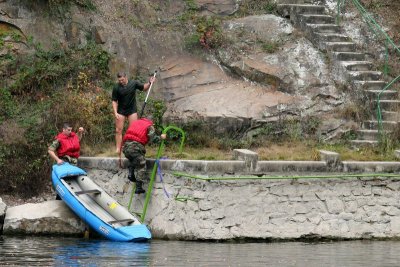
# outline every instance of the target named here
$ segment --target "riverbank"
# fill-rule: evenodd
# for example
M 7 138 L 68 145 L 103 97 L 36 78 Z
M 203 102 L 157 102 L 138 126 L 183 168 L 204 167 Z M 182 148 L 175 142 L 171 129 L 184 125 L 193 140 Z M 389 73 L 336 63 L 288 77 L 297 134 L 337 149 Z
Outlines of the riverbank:
M 325 161 L 313 162 L 269 162 L 257 161 L 253 153 L 243 154 L 232 161 L 201 161 L 167 160 L 162 161 L 163 181 L 156 182 L 146 219 L 155 238 L 179 240 L 225 240 L 246 239 L 269 240 L 340 239 L 388 239 L 400 237 L 400 210 L 398 204 L 400 183 L 397 177 L 389 177 L 400 170 L 400 163 L 374 162 L 340 162 L 333 154 L 324 152 Z M 94 159 L 87 158 L 81 160 L 90 176 L 115 196 L 122 203 L 129 203 L 129 195 L 121 193 L 123 184 L 118 182 L 125 179 L 126 171 L 112 168 L 117 163 L 115 159 Z M 144 201 L 142 197 L 134 196 L 135 211 L 140 212 Z M 180 176 L 182 172 L 188 176 Z
M 235 160 L 223 161 L 166 160 L 160 162 L 162 178 L 158 175 L 144 221 L 150 228 L 154 239 L 188 240 L 213 240 L 217 241 L 242 239 L 249 240 L 361 239 L 400 239 L 400 208 L 398 201 L 400 194 L 400 162 L 341 162 L 337 154 L 321 150 L 322 161 L 304 161 L 300 162 L 276 161 L 258 161 L 256 152 L 244 150 L 235 150 Z M 92 179 L 122 204 L 127 207 L 131 196 L 131 188 L 126 188 L 127 170 L 119 168 L 119 158 L 88 158 L 82 157 L 79 163 Z M 142 213 L 145 200 L 145 195 L 135 195 L 132 202 L 131 212 Z M 10 233 L 12 228 L 5 219 L 5 234 Z M 149 171 L 155 161 L 150 159 L 147 163 Z M 36 224 L 37 220 L 25 223 Z M 27 211 L 33 207 L 26 207 Z

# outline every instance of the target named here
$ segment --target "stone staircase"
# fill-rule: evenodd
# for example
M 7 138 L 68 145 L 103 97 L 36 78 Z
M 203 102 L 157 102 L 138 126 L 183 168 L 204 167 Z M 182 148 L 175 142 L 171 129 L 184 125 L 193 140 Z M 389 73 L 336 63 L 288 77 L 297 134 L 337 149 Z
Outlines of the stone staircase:
M 378 95 L 387 83 L 384 79 L 382 73 L 373 69 L 373 59 L 366 54 L 358 51 L 355 43 L 346 35 L 341 27 L 335 24 L 336 18 L 326 13 L 325 6 L 314 4 L 312 0 L 278 0 L 278 12 L 282 16 L 290 19 L 294 26 L 301 29 L 312 43 L 322 51 L 326 52 L 332 63 L 334 74 L 339 78 L 341 83 L 350 84 L 356 90 L 363 90 L 372 103 L 365 103 L 370 105 L 373 110 L 372 114 L 376 114 L 377 100 Z M 400 105 L 398 92 L 394 90 L 387 90 L 380 96 L 383 129 L 388 133 L 397 126 L 400 118 L 398 112 Z M 379 138 L 377 115 L 373 115 L 371 120 L 362 122 L 361 129 L 357 130 L 358 140 L 352 140 L 353 146 L 377 145 Z

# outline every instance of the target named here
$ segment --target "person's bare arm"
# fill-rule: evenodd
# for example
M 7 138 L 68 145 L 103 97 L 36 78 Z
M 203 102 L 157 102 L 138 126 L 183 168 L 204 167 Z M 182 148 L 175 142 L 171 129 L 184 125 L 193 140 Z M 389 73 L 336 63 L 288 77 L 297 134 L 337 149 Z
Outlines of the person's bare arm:
M 115 117 L 117 113 L 118 103 L 117 101 L 112 101 L 112 105 L 114 113 Z
M 59 158 L 53 150 L 49 148 L 48 151 L 49 154 L 52 159 L 56 161 L 58 165 L 60 165 L 64 163 L 64 161 Z
M 118 102 L 116 101 L 112 101 L 112 105 L 114 113 L 114 117 L 117 119 L 119 119 L 121 115 L 117 113 L 118 107 Z
M 83 135 L 84 129 L 83 127 L 79 127 L 77 134 L 79 141 L 81 140 Z
M 155 82 L 156 78 L 153 76 L 151 76 L 148 83 L 145 83 L 143 87 L 143 91 L 146 91 L 150 88 L 151 84 Z

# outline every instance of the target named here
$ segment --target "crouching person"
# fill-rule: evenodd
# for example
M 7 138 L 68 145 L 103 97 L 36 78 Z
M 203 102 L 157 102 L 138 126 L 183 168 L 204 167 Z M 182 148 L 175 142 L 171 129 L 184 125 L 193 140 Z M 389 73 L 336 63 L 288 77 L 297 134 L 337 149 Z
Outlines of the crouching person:
M 155 129 L 151 120 L 144 118 L 139 119 L 131 122 L 123 138 L 123 142 L 122 151 L 125 156 L 129 161 L 128 178 L 131 181 L 136 183 L 136 188 L 135 193 L 138 194 L 145 193 L 145 190 L 143 188 L 143 182 L 145 177 L 146 167 L 146 160 L 145 156 L 146 152 L 145 146 L 147 143 L 156 141 L 159 137 L 155 134 Z M 160 137 L 165 140 L 166 134 L 162 134 Z
M 72 131 L 72 127 L 68 123 L 64 123 L 62 131 L 57 135 L 52 143 L 48 148 L 48 152 L 51 158 L 59 165 L 64 164 L 62 163 L 67 162 L 73 165 L 77 165 L 77 162 L 80 155 L 80 141 L 82 137 L 82 134 L 84 131 L 83 127 L 79 127 L 78 133 L 76 134 Z

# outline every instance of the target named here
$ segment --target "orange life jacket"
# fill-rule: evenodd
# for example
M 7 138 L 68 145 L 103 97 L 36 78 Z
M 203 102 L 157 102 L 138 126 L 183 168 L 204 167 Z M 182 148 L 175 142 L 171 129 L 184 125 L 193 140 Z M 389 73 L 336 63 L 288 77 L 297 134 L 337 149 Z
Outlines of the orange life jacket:
M 69 136 L 66 135 L 62 133 L 59 133 L 56 137 L 60 144 L 60 146 L 57 151 L 58 157 L 62 157 L 66 155 L 71 156 L 69 157 L 79 158 L 80 154 L 80 144 L 78 136 L 73 132 L 71 132 Z
M 153 122 L 145 118 L 141 118 L 143 119 L 136 120 L 131 123 L 128 128 L 123 138 L 123 142 L 128 141 L 135 141 L 145 145 L 149 142 L 148 133 L 148 129 L 152 124 L 153 126 Z

